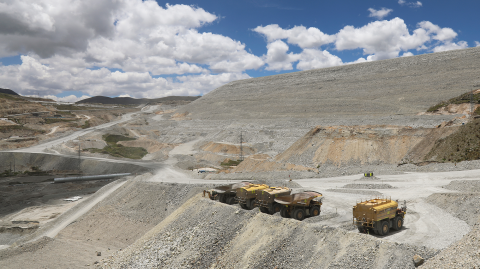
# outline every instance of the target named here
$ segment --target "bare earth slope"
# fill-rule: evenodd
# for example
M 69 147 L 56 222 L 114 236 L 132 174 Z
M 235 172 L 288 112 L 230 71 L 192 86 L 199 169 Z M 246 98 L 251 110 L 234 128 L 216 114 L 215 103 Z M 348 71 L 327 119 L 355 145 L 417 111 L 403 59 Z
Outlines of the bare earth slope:
M 402 114 L 411 115 L 425 111 L 431 106 L 469 91 L 480 84 L 480 47 L 462 50 L 458 50 L 408 57 L 328 68 L 257 78 L 235 81 L 223 86 L 182 108 L 180 112 L 189 112 L 192 119 L 248 119 L 285 118 L 337 117 L 341 115 L 356 115 L 360 114 L 372 116 Z

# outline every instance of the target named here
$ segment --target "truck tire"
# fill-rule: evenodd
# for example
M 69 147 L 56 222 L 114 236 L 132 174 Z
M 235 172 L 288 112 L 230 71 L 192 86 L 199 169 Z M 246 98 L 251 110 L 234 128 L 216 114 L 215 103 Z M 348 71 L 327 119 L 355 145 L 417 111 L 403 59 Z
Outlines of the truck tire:
M 280 211 L 280 213 L 281 217 L 285 218 L 289 218 L 291 217 L 289 213 L 288 214 L 288 209 L 286 207 L 282 207 Z
M 230 197 L 226 199 L 226 203 L 230 205 L 234 204 L 235 202 L 235 197 Z
M 312 206 L 310 209 L 310 216 L 316 216 L 320 215 L 320 207 L 318 206 Z
M 361 233 L 365 233 L 366 231 L 365 226 L 361 225 L 358 225 L 357 228 L 360 234 Z
M 269 209 L 268 209 L 264 207 L 259 207 L 260 211 L 263 213 L 270 214 L 270 213 Z
M 301 221 L 305 218 L 306 214 L 305 210 L 303 208 L 299 208 L 295 210 L 294 211 L 293 215 L 294 219 Z
M 282 208 L 281 204 L 274 202 L 269 208 L 269 214 L 273 215 L 274 214 L 278 212 L 280 212 L 281 208 Z
M 226 196 L 223 194 L 219 194 L 219 201 L 223 203 L 226 203 Z
M 394 218 L 393 222 L 393 226 L 392 228 L 397 231 L 401 229 L 403 226 L 403 218 L 399 216 L 395 217 L 397 218 Z
M 248 210 L 252 210 L 255 206 L 255 199 L 250 199 L 246 201 L 246 209 Z
M 379 231 L 379 235 L 387 235 L 389 232 L 389 228 L 388 221 L 384 221 L 382 222 L 381 223 L 380 229 Z
M 248 210 L 247 206 L 245 205 L 247 204 L 240 203 L 240 207 L 243 209 Z

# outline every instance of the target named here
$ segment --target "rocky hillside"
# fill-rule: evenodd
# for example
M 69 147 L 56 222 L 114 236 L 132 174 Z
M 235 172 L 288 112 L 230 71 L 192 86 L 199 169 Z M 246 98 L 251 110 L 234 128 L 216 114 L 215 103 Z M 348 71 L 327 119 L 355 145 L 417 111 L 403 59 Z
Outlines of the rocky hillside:
M 379 116 L 400 114 L 411 115 L 425 111 L 432 106 L 474 89 L 475 85 L 480 85 L 478 74 L 480 70 L 480 47 L 467 49 L 407 57 L 321 69 L 235 81 L 220 87 L 185 107 L 181 110 L 190 113 L 190 117 L 197 119 L 257 119 L 280 118 L 310 118 L 317 117 L 340 118 L 345 115 Z
M 175 103 L 182 103 L 180 104 L 188 103 L 197 99 L 201 97 L 197 96 L 198 97 L 187 96 L 171 96 L 162 98 L 152 99 L 143 98 L 141 99 L 137 99 L 129 97 L 114 97 L 114 98 L 102 96 L 96 96 L 90 98 L 84 99 L 75 103 L 82 104 L 94 103 L 101 104 L 107 104 L 130 105 L 135 105 L 144 104 L 151 103 L 149 104 L 156 103 L 166 103 L 170 104 Z
M 14 95 L 18 95 L 17 93 L 9 89 L 0 88 L 0 93 Z

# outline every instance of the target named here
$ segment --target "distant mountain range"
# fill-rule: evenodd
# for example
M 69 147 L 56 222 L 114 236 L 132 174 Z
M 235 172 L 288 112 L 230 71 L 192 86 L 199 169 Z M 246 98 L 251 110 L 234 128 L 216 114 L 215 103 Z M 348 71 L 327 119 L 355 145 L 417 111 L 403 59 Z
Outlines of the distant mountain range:
M 128 105 L 132 105 L 152 103 L 189 103 L 201 97 L 199 96 L 172 96 L 154 99 L 146 99 L 148 98 L 137 99 L 129 97 L 114 97 L 114 98 L 102 96 L 96 96 L 76 102 L 78 104 L 82 103 L 113 104 Z
M 7 94 L 16 95 L 20 95 L 18 94 L 12 90 L 8 89 L 0 88 L 0 93 Z

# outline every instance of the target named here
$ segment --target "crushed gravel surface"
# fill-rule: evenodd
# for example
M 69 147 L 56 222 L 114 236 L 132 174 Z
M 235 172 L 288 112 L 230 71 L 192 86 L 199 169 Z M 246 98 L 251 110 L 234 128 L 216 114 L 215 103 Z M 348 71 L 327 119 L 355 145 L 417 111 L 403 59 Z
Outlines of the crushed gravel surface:
M 464 221 L 471 226 L 475 225 L 479 215 L 480 215 L 480 196 L 476 193 L 436 193 L 427 197 L 426 201 L 439 207 L 443 209 L 452 215 Z
M 354 189 L 389 189 L 396 188 L 388 184 L 348 184 L 344 186 L 343 187 L 343 188 Z
M 346 189 L 328 189 L 325 191 L 334 192 L 346 193 L 359 194 L 371 196 L 379 196 L 383 194 L 377 191 L 360 190 Z
M 442 251 L 437 255 L 431 259 L 427 260 L 424 265 L 418 267 L 423 269 L 452 268 L 480 268 L 480 217 L 472 227 L 472 230 L 459 241 L 452 246 Z
M 451 181 L 448 185 L 441 187 L 450 190 L 454 190 L 462 192 L 480 192 L 480 180 L 453 180 L 455 181 Z

